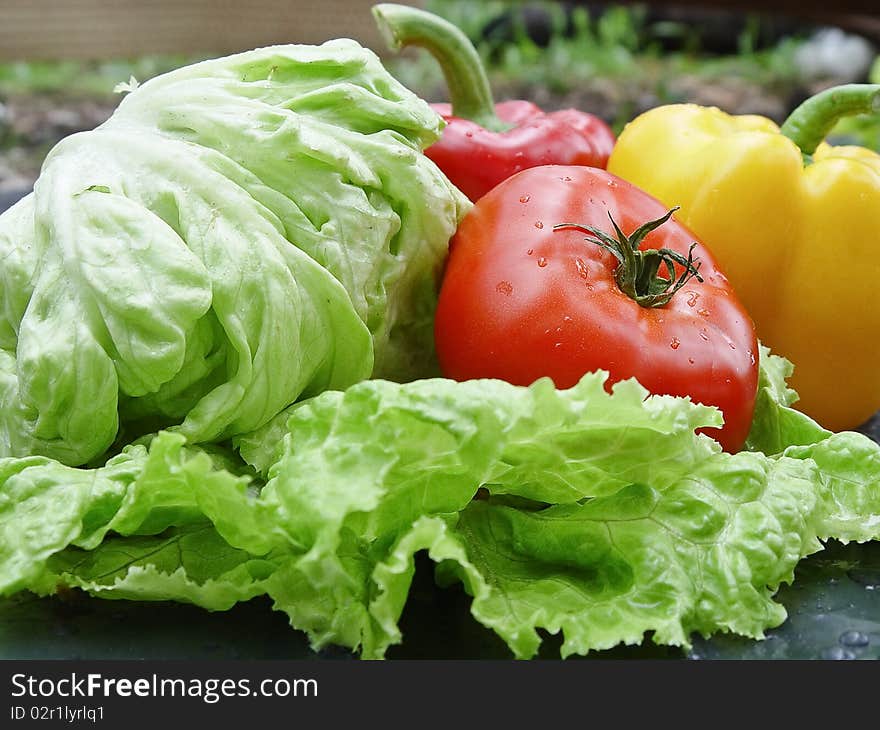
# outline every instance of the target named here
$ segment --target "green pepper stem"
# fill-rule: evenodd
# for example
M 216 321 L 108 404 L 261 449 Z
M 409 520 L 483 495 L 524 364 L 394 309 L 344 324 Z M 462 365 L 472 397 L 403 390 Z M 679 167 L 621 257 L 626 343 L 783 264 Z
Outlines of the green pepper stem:
M 453 115 L 470 120 L 491 131 L 499 132 L 509 129 L 496 115 L 490 85 L 478 53 L 471 42 L 460 29 L 453 24 L 429 12 L 412 7 L 389 3 L 373 5 L 372 12 L 381 33 L 389 48 L 395 51 L 410 45 L 423 47 L 437 60 L 441 67 L 449 91 Z
M 851 115 L 880 112 L 880 84 L 849 84 L 830 88 L 815 95 L 805 101 L 795 109 L 783 124 L 780 131 L 797 145 L 805 156 L 811 156 L 840 119 Z

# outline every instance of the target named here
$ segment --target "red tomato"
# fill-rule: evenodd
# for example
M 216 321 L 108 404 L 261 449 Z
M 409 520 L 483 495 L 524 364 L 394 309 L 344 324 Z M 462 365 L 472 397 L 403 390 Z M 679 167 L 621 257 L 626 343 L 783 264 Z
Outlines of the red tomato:
M 645 235 L 640 249 L 667 249 L 675 253 L 675 281 L 683 274 L 689 251 L 700 268 L 664 305 L 645 307 L 623 292 L 617 282 L 618 258 L 588 238 L 589 233 L 570 227 L 554 229 L 559 223 L 593 227 L 616 237 L 610 215 L 627 237 L 648 221 L 656 221 L 668 212 L 661 203 L 643 191 L 604 170 L 573 166 L 544 166 L 522 171 L 502 183 L 478 201 L 454 235 L 440 294 L 435 325 L 436 345 L 443 374 L 454 379 L 497 378 L 522 386 L 548 375 L 560 389 L 573 386 L 585 373 L 601 369 L 610 372 L 609 384 L 633 377 L 652 393 L 691 397 L 694 401 L 721 408 L 726 422 L 722 429 L 704 429 L 728 451 L 740 450 L 750 429 L 756 396 L 758 347 L 753 323 L 711 255 L 688 229 L 672 218 Z M 665 265 L 658 272 L 668 277 Z

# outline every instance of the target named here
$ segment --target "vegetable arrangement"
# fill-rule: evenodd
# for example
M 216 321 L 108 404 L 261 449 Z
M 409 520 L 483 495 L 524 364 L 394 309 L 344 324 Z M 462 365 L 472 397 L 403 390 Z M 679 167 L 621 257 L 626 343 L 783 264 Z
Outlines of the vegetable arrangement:
M 756 638 L 786 618 L 773 596 L 797 564 L 829 539 L 866 541 L 880 538 L 880 446 L 856 432 L 832 433 L 792 406 L 791 363 L 759 346 L 748 313 L 719 267 L 712 237 L 684 227 L 672 211 L 619 176 L 582 165 L 539 166 L 521 171 L 471 205 L 422 151 L 441 135 L 442 118 L 388 75 L 373 54 L 346 40 L 315 47 L 277 46 L 179 69 L 132 90 L 106 125 L 62 142 L 48 157 L 34 193 L 0 217 L 0 595 L 77 588 L 107 599 L 186 601 L 216 611 L 263 594 L 319 647 L 334 642 L 376 659 L 401 638 L 398 622 L 412 581 L 414 553 L 428 552 L 440 583 L 463 582 L 474 618 L 499 634 L 518 658 L 537 653 L 541 629 L 564 634 L 564 656 L 644 641 L 687 646 L 692 634 L 728 631 Z M 454 233 L 438 301 L 438 280 Z

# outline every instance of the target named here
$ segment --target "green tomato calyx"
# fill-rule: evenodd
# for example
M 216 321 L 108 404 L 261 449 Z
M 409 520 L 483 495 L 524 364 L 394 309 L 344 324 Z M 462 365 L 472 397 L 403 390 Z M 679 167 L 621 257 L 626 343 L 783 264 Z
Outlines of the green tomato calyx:
M 699 273 L 701 261 L 693 257 L 693 251 L 697 244 L 692 242 L 686 258 L 680 253 L 667 248 L 639 248 L 648 234 L 668 221 L 678 207 L 674 207 L 660 218 L 644 223 L 629 235 L 624 233 L 609 212 L 608 216 L 616 236 L 615 238 L 599 228 L 572 223 L 562 223 L 554 226 L 552 230 L 575 229 L 587 234 L 585 240 L 610 252 L 618 261 L 614 271 L 615 280 L 619 288 L 639 305 L 646 308 L 664 306 L 692 278 L 703 281 Z M 676 275 L 675 264 L 682 267 L 684 271 Z M 668 277 L 660 273 L 664 267 Z

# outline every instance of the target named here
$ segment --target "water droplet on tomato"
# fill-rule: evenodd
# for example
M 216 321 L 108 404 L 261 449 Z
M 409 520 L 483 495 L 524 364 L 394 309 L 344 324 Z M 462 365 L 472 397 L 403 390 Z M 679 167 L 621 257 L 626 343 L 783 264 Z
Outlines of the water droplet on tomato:
M 687 301 L 688 306 L 692 307 L 696 306 L 696 304 L 700 296 L 698 292 L 692 291 L 686 291 L 688 296 Z
M 587 266 L 581 258 L 577 258 L 575 262 L 576 268 L 580 277 L 586 280 L 589 274 Z
M 573 321 L 571 316 L 567 315 L 566 314 L 563 318 L 563 322 L 568 323 L 572 322 Z
M 512 294 L 513 290 L 513 287 L 510 282 L 506 281 L 500 281 L 495 288 L 497 292 L 508 296 Z
M 674 350 L 678 349 L 680 345 L 680 341 L 677 337 L 673 337 L 670 343 L 670 347 Z
M 709 310 L 705 309 L 701 309 L 697 311 L 699 315 L 704 317 L 708 317 L 710 314 Z
M 520 196 L 519 200 L 521 203 L 525 203 L 529 202 L 530 198 L 530 194 L 525 194 L 521 196 Z
M 524 153 L 521 151 L 515 153 L 514 157 L 517 159 L 524 157 Z
M 565 176 L 563 179 L 563 181 L 568 182 L 572 181 L 572 178 L 569 176 Z
M 471 131 L 467 131 L 464 135 L 468 138 L 472 138 L 473 136 L 473 132 Z
M 736 347 L 734 343 L 730 342 L 728 342 L 728 346 L 729 346 L 731 350 L 736 350 Z
M 693 365 L 695 362 L 694 358 L 690 357 L 688 359 L 689 364 Z
M 708 341 L 709 337 L 708 332 L 704 329 L 700 329 L 699 334 L 700 338 L 704 340 L 704 341 Z
M 544 257 L 540 257 L 537 262 L 539 267 L 546 267 L 548 262 L 546 258 Z
M 533 255 L 534 251 L 533 249 L 528 249 L 526 254 L 530 256 Z
M 561 348 L 562 344 L 561 342 L 557 342 L 555 343 L 554 344 L 554 348 L 557 349 Z
M 534 225 L 537 229 L 543 229 L 544 225 L 542 221 L 539 220 L 535 222 Z

